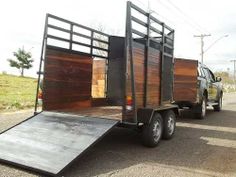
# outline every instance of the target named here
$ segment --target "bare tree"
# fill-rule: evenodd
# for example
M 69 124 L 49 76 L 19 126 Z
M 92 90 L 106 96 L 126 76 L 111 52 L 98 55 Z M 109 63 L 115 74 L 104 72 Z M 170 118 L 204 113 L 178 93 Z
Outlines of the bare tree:
M 109 28 L 102 23 L 98 23 L 96 24 L 95 22 L 95 25 L 93 25 L 96 30 L 101 32 L 109 34 L 116 35 L 120 34 L 120 30 L 114 29 Z M 108 44 L 102 42 L 96 41 L 94 41 L 94 46 L 105 49 L 108 49 Z M 95 33 L 94 37 L 100 40 L 102 40 L 108 42 L 109 40 L 107 36 L 96 33 Z M 107 52 L 106 52 L 102 50 L 95 50 L 96 52 L 96 54 L 103 56 L 107 56 Z

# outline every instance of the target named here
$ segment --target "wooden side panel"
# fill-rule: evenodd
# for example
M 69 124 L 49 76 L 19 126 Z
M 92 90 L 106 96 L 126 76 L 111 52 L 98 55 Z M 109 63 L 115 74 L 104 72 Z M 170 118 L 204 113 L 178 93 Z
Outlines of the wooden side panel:
M 149 48 L 148 64 L 147 83 L 147 107 L 154 108 L 155 108 L 160 105 L 160 80 L 161 72 L 160 74 L 161 68 L 161 62 L 160 53 L 158 50 L 151 48 Z
M 160 53 L 157 49 L 150 48 L 149 52 L 148 61 L 147 68 L 148 66 L 147 81 L 147 107 L 151 108 L 155 108 L 160 105 L 160 69 L 161 65 L 160 58 Z M 135 43 L 133 50 L 134 62 L 134 68 L 135 86 L 136 102 L 137 108 L 143 108 L 144 106 L 144 96 L 145 74 L 145 54 L 144 45 Z M 131 82 L 130 77 L 127 84 L 127 95 L 132 95 L 131 88 Z M 131 65 L 128 65 L 128 70 L 130 66 Z
M 194 60 L 190 60 L 184 59 L 175 58 L 174 73 L 174 101 L 186 101 L 195 102 L 197 98 L 197 73 L 198 61 Z
M 44 86 L 43 95 L 43 110 L 53 110 L 85 107 L 89 107 L 91 104 L 91 96 L 92 74 L 92 59 L 91 57 L 79 54 L 74 54 L 64 51 L 57 50 L 53 49 L 47 49 L 46 51 L 45 70 L 43 88 Z
M 134 71 L 135 85 L 136 103 L 137 108 L 141 108 L 143 107 L 144 99 L 144 73 L 145 75 L 144 64 L 145 56 L 144 49 L 144 45 L 137 45 L 139 46 L 135 46 L 133 51 L 134 53 L 133 52 L 134 59 L 133 57 L 134 65 Z

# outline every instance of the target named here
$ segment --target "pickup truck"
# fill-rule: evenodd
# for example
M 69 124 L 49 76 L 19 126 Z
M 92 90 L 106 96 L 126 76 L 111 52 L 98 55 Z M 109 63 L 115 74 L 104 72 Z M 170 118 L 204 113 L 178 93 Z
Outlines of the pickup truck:
M 191 108 L 196 118 L 203 119 L 206 115 L 206 110 L 207 106 L 212 106 L 215 111 L 221 111 L 222 107 L 223 89 L 220 76 L 215 77 L 212 71 L 205 65 L 195 60 L 175 58 L 174 67 L 174 102 L 181 108 L 186 108 L 184 107 Z

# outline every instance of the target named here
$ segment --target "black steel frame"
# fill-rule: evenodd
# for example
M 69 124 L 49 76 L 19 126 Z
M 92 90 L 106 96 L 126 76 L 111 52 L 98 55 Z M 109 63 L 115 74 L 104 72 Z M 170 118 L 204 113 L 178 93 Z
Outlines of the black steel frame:
M 137 39 L 141 39 L 145 40 L 145 65 L 144 72 L 145 70 L 144 81 L 144 98 L 143 96 L 144 103 L 143 107 L 145 108 L 147 104 L 147 79 L 148 67 L 147 67 L 150 42 L 157 43 L 161 45 L 161 72 L 162 74 L 164 70 L 164 64 L 163 60 L 167 57 L 173 58 L 174 44 L 174 30 L 168 26 L 164 23 L 155 18 L 151 13 L 146 12 L 139 7 L 128 1 L 127 4 L 126 29 L 125 40 L 125 55 L 126 59 L 125 68 L 126 68 L 124 89 L 125 91 L 123 107 L 123 115 L 125 115 L 126 109 L 126 87 L 128 59 L 130 59 L 131 83 L 133 103 L 133 108 L 135 113 L 134 118 L 134 122 L 137 122 L 137 117 L 136 98 L 134 74 L 134 69 L 133 65 L 134 61 L 133 52 L 133 42 Z M 37 114 L 39 85 L 42 73 L 43 75 L 42 69 L 43 63 L 45 59 L 45 52 L 46 47 L 55 47 L 59 49 L 66 50 L 73 52 L 77 52 L 94 57 L 104 58 L 108 60 L 109 50 L 109 35 L 97 30 L 78 24 L 50 14 L 47 14 L 46 16 L 44 33 L 42 45 L 41 56 L 38 75 L 38 80 L 36 97 L 35 102 L 35 112 Z M 63 48 L 56 46 L 48 45 L 48 39 L 53 39 L 59 41 L 65 42 L 69 44 L 69 48 Z M 50 34 L 48 32 L 49 28 L 70 34 L 70 38 L 68 39 Z M 50 18 L 59 21 L 57 22 L 62 22 L 70 26 L 70 29 L 66 29 L 49 23 Z M 82 51 L 74 50 L 73 47 L 74 44 L 79 45 L 90 48 L 88 53 Z M 73 40 L 73 35 L 81 37 L 90 40 L 90 44 L 80 42 Z M 90 32 L 90 35 L 86 35 L 73 30 L 75 26 L 86 30 Z M 139 29 L 135 29 L 132 25 L 134 22 L 146 28 L 146 33 L 141 32 Z M 133 14 L 132 13 L 133 10 L 146 17 L 146 21 L 140 19 Z M 94 41 L 100 42 L 106 44 L 107 44 L 107 48 L 98 47 L 94 43 Z M 106 52 L 106 56 L 94 53 L 94 49 Z M 108 38 L 106 40 L 97 38 L 95 34 L 98 34 Z M 162 86 L 160 92 L 161 94 L 161 105 L 163 105 L 163 88 Z M 159 35 L 155 37 L 151 36 L 151 31 Z M 164 80 L 161 73 L 161 85 L 163 85 Z M 163 30 L 160 30 L 152 25 L 155 24 Z M 134 34 L 140 36 L 136 38 L 133 36 Z
M 126 28 L 126 41 L 125 45 L 126 67 L 126 80 L 127 78 L 127 61 L 130 59 L 131 83 L 133 103 L 133 107 L 135 115 L 134 116 L 134 122 L 138 123 L 137 122 L 137 115 L 136 98 L 135 100 L 136 92 L 134 74 L 134 69 L 133 62 L 134 64 L 133 47 L 133 43 L 135 39 L 145 39 L 145 63 L 144 67 L 145 74 L 144 79 L 144 93 L 145 93 L 143 98 L 144 102 L 144 108 L 147 104 L 147 80 L 148 66 L 147 68 L 149 49 L 150 45 L 150 41 L 157 43 L 161 45 L 161 73 L 161 91 L 160 89 L 161 97 L 161 107 L 163 104 L 163 87 L 162 87 L 164 79 L 162 74 L 164 70 L 164 64 L 163 60 L 167 57 L 173 58 L 174 48 L 174 30 L 168 26 L 164 23 L 155 18 L 152 14 L 147 12 L 143 10 L 139 7 L 133 4 L 132 2 L 128 1 L 127 4 Z M 146 29 L 146 33 L 141 32 L 139 29 L 135 29 L 132 25 L 134 22 L 140 25 Z M 134 16 L 132 12 L 134 10 L 145 17 L 146 21 L 140 19 Z M 151 31 L 159 35 L 155 37 L 150 36 Z M 153 24 L 159 26 L 163 30 L 160 30 L 153 26 Z M 140 36 L 136 38 L 132 35 Z M 123 96 L 126 98 L 126 94 Z M 124 105 L 124 111 L 126 109 Z M 126 85 L 125 88 L 126 91 Z
M 47 30 L 45 31 L 47 31 L 46 35 L 47 39 L 53 39 L 69 43 L 69 50 L 77 51 L 83 53 L 88 54 L 94 57 L 104 58 L 107 59 L 108 57 L 108 53 L 109 49 L 104 47 L 99 47 L 94 44 L 95 41 L 106 44 L 109 48 L 109 35 L 100 31 L 90 28 L 80 24 L 75 23 L 65 19 L 49 14 L 48 13 L 47 18 L 48 18 L 46 26 Z M 48 34 L 48 29 L 53 29 L 70 34 L 70 39 L 62 38 L 64 37 L 59 37 L 54 35 Z M 70 25 L 70 29 L 69 30 L 55 25 L 50 24 L 49 20 L 52 19 L 53 19 L 66 24 Z M 88 53 L 78 50 L 73 49 L 73 45 L 75 44 L 90 48 L 90 52 Z M 79 42 L 73 39 L 73 35 L 81 37 L 85 39 L 89 39 L 90 40 L 90 44 L 86 44 L 85 42 Z M 74 29 L 74 27 L 78 27 L 90 32 L 90 35 L 82 34 L 84 33 L 76 32 Z M 107 52 L 107 54 L 106 56 L 94 53 L 94 49 L 102 51 Z M 107 38 L 107 40 L 100 39 L 94 34 L 97 34 Z
M 38 103 L 38 98 L 39 88 L 42 72 L 43 63 L 45 60 L 46 52 L 46 47 L 51 47 L 63 50 L 67 50 L 73 52 L 77 52 L 94 57 L 105 59 L 108 59 L 109 51 L 109 39 L 110 35 L 107 34 L 97 30 L 87 27 L 83 25 L 79 24 L 73 22 L 56 16 L 51 14 L 47 14 L 46 16 L 44 32 L 42 44 L 40 63 L 39 68 L 38 75 L 38 79 L 36 95 L 35 104 L 35 111 L 34 109 L 35 114 L 37 113 Z M 49 45 L 48 43 L 48 39 L 52 39 L 70 44 L 68 48 L 63 48 L 56 45 Z M 49 34 L 49 29 L 53 29 L 58 31 L 61 32 L 69 34 L 69 39 L 68 39 L 64 37 L 59 37 L 55 35 Z M 57 22 L 62 23 L 69 25 L 70 28 L 68 29 L 61 27 L 58 25 L 54 25 L 50 23 L 50 19 L 56 20 Z M 73 35 L 81 37 L 84 39 L 86 39 L 90 40 L 90 45 L 85 42 L 79 42 L 73 39 Z M 85 52 L 77 49 L 73 49 L 73 45 L 78 45 L 89 48 L 89 52 Z M 82 29 L 87 31 L 91 35 L 88 35 L 78 32 L 74 30 L 74 27 L 78 27 Z M 96 41 L 97 42 L 107 45 L 107 47 L 101 47 L 96 45 Z M 106 55 L 98 54 L 95 50 L 106 53 Z M 102 38 L 107 38 L 107 40 L 102 39 L 97 36 L 104 37 Z

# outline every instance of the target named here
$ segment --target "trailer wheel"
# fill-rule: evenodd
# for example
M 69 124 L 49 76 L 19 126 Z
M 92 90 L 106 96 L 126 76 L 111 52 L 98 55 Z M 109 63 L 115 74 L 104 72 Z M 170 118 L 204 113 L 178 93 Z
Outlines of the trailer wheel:
M 218 112 L 222 110 L 222 94 L 221 94 L 218 101 L 218 105 L 212 107 L 215 109 L 213 110 Z
M 195 117 L 198 119 L 204 119 L 206 115 L 207 101 L 205 96 L 203 96 L 201 104 L 197 106 L 197 109 L 195 113 Z
M 162 136 L 163 128 L 163 122 L 162 118 L 160 114 L 156 113 L 152 118 L 151 122 L 150 123 L 143 126 L 142 137 L 142 141 L 143 145 L 147 146 L 148 147 L 156 147 L 158 144 Z
M 176 118 L 175 114 L 173 110 L 167 110 L 169 111 L 165 111 L 163 114 L 163 123 L 164 121 L 163 130 L 163 139 L 171 139 L 173 136 L 175 132 L 176 122 Z

